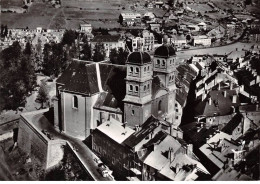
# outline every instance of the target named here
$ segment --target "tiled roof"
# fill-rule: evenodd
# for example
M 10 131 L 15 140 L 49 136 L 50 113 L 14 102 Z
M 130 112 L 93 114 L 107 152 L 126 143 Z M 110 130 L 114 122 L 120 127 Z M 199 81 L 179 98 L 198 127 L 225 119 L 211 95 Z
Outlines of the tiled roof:
M 142 65 L 147 63 L 151 63 L 152 62 L 151 59 L 150 55 L 146 52 L 133 52 L 129 54 L 127 59 L 127 63 L 131 64 L 135 64 Z
M 241 123 L 243 116 L 242 114 L 238 113 L 227 123 L 227 125 L 220 131 L 222 131 L 230 135 L 232 135 L 233 132 L 237 126 Z
M 137 131 L 133 134 L 127 139 L 124 142 L 124 144 L 132 148 L 134 147 L 140 142 L 156 128 L 158 127 L 157 124 L 158 122 L 159 124 L 159 120 L 154 117 L 155 116 L 150 116 L 150 119 L 149 117 L 143 125 L 142 123 L 141 130 L 139 131 Z
M 62 74 L 57 80 L 56 82 L 62 84 L 62 85 L 61 89 L 65 91 L 80 93 L 88 95 L 94 94 L 98 92 L 99 92 L 98 84 L 97 79 L 96 68 L 95 64 L 90 64 L 83 61 L 76 61 L 74 60 Z
M 165 58 L 169 57 L 174 56 L 176 55 L 174 47 L 172 45 L 164 44 L 163 45 L 159 47 L 155 50 L 154 55 L 156 57 L 167 57 Z
M 232 96 L 237 94 L 235 90 L 221 90 L 215 91 L 217 90 L 213 90 L 211 91 L 210 91 L 207 97 L 207 98 L 202 101 L 198 102 L 197 106 L 196 106 L 195 110 L 198 115 L 213 116 L 214 116 L 214 113 L 217 113 L 219 115 L 226 115 L 232 112 L 232 110 L 231 106 L 238 107 L 240 103 L 239 99 L 238 97 L 236 103 L 232 103 Z M 210 96 L 212 101 L 211 105 L 209 105 L 209 100 Z M 228 92 L 226 97 L 224 97 L 224 91 Z

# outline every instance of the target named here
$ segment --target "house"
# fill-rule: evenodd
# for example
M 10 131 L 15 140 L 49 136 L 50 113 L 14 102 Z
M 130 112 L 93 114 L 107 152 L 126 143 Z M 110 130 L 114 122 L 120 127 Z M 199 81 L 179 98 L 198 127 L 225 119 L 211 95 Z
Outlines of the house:
M 149 29 L 156 32 L 160 32 L 161 24 L 157 23 L 150 23 L 149 25 Z
M 141 22 L 141 15 L 140 13 L 130 12 L 123 12 L 125 13 L 121 13 L 119 17 L 119 22 L 123 25 L 128 26 L 139 25 Z
M 207 24 L 205 22 L 201 22 L 198 24 L 197 25 L 200 29 L 201 30 L 206 30 L 207 28 Z
M 87 33 L 91 34 L 92 32 L 92 25 L 90 24 L 80 24 L 80 32 Z
M 210 135 L 205 144 L 198 149 L 208 158 L 206 159 L 208 159 L 217 166 L 218 170 L 218 171 L 230 164 L 234 164 L 238 161 L 233 158 L 236 158 L 234 154 L 238 151 L 242 151 L 241 154 L 243 154 L 242 145 L 232 140 L 230 135 L 220 131 L 221 132 L 218 132 L 214 135 Z
M 198 45 L 209 46 L 211 45 L 211 38 L 209 38 L 205 35 L 200 35 L 202 36 L 194 36 L 193 39 L 193 44 L 194 46 Z
M 173 36 L 171 39 L 171 43 L 178 47 L 185 46 L 183 45 L 187 45 L 187 41 L 185 36 L 183 35 L 175 35 L 177 36 Z
M 111 49 L 116 49 L 123 48 L 121 49 L 125 50 L 125 43 L 123 39 L 122 40 L 120 35 L 98 35 L 94 37 L 92 41 L 91 39 L 91 48 L 94 49 L 95 45 L 98 43 L 103 43 L 105 49 L 106 55 L 106 57 L 110 57 L 109 56 Z
M 146 12 L 143 17 L 144 19 L 147 23 L 151 22 L 155 22 L 156 20 L 155 14 L 152 12 Z
M 144 40 L 143 51 L 145 51 L 149 52 L 154 50 L 154 40 L 155 42 L 154 34 L 147 30 L 145 30 L 142 32 L 142 36 Z

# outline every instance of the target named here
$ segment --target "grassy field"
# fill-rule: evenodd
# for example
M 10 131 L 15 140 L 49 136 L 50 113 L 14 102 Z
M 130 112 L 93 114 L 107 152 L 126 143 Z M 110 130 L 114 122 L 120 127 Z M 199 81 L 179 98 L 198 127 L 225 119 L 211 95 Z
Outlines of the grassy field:
M 80 24 L 88 22 L 92 24 L 94 28 L 100 28 L 98 27 L 107 28 L 120 27 L 120 25 L 117 21 L 119 16 L 122 11 L 130 10 L 131 6 L 136 0 L 74 0 L 62 0 L 62 7 L 57 9 L 53 8 L 50 4 L 42 2 L 42 0 L 35 0 L 32 6 L 30 7 L 28 12 L 23 14 L 7 13 L 2 13 L 1 18 L 2 24 L 7 24 L 11 28 L 24 28 L 28 26 L 30 28 L 35 28 L 40 26 L 44 28 L 62 28 L 73 29 L 78 28 Z M 3 0 L 2 4 L 8 5 L 8 0 Z M 17 3 L 18 0 L 11 0 Z M 23 0 L 19 0 L 20 2 Z
M 21 0 L 0 0 L 0 4 L 2 8 L 6 8 L 17 7 L 22 7 L 23 5 L 23 1 Z

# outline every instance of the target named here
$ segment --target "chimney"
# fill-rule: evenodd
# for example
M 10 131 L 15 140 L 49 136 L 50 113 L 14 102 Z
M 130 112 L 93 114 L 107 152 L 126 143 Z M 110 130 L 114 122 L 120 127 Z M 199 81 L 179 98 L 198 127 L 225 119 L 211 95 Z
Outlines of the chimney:
M 232 103 L 237 103 L 237 95 L 233 95 L 232 98 Z
M 223 95 L 226 99 L 227 95 L 227 91 L 222 92 L 224 93 Z
M 168 154 L 168 159 L 170 160 L 170 164 L 173 160 L 173 153 L 172 155 L 173 151 L 173 148 L 171 147 L 169 147 Z
M 204 93 L 202 95 L 202 102 L 206 97 L 207 95 Z
M 233 88 L 233 84 L 234 83 L 230 82 L 230 90 L 234 89 Z
M 188 144 L 187 147 L 187 154 L 191 159 L 193 152 L 193 145 L 192 144 Z
M 212 100 L 210 96 L 209 100 L 208 104 L 209 102 L 209 105 L 212 105 Z
M 178 173 L 180 169 L 180 166 L 178 162 L 175 167 L 176 167 L 176 173 Z

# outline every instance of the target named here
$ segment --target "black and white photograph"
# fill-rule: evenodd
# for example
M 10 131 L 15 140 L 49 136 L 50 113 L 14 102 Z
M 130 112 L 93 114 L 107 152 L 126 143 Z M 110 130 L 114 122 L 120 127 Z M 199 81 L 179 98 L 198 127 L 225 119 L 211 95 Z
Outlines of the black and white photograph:
M 260 182 L 260 0 L 0 0 L 0 21 L 1 25 L 0 46 L 0 181 L 126 181 L 138 182 L 145 181 L 233 181 Z

